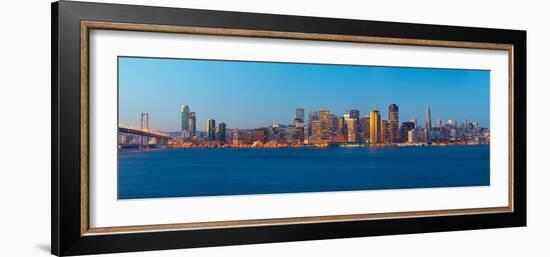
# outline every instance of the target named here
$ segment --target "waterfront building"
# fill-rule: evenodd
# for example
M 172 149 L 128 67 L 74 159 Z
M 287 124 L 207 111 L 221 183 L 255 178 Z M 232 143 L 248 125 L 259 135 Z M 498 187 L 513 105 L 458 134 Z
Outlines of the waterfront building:
M 347 142 L 358 142 L 358 124 L 359 124 L 358 120 L 354 118 L 350 118 L 348 121 L 347 125 L 347 129 L 348 133 Z
M 386 120 L 382 120 L 380 123 L 380 139 L 381 143 L 390 143 L 390 131 L 389 122 Z
M 356 119 L 356 120 L 358 123 L 358 125 L 357 132 L 360 133 L 362 128 L 361 129 L 361 124 L 359 122 L 360 120 L 360 114 L 359 110 L 353 109 L 352 109 L 348 111 L 349 117 L 351 119 Z
M 196 116 L 195 112 L 189 112 L 187 122 L 188 126 L 188 130 L 191 137 L 195 135 L 196 131 Z
M 226 124 L 222 122 L 220 122 L 217 127 L 216 130 L 216 136 L 217 140 L 221 142 L 225 142 L 226 140 Z
M 183 133 L 189 131 L 188 121 L 190 109 L 188 105 L 184 105 L 181 109 L 181 132 Z
M 337 135 L 339 136 L 343 136 L 347 137 L 347 122 L 345 118 L 343 117 L 338 117 L 338 128 Z
M 363 142 L 368 142 L 370 138 L 370 116 L 364 116 L 360 118 L 359 122 L 361 129 L 361 138 Z
M 407 138 L 408 138 L 407 142 L 410 143 L 415 143 L 415 134 L 416 132 L 414 128 L 412 129 L 407 131 Z
M 398 116 L 399 109 L 397 105 L 396 104 L 392 104 L 387 108 L 389 109 L 388 126 L 389 138 L 389 142 L 392 143 L 398 142 L 400 141 L 399 130 L 399 114 Z
M 268 133 L 267 128 L 258 128 L 254 130 L 254 132 L 253 141 L 256 142 L 266 143 L 268 138 L 267 137 Z
M 305 121 L 305 117 L 304 108 L 296 108 L 296 115 L 295 119 L 300 120 L 303 122 Z
M 332 114 L 329 115 L 330 125 L 330 130 L 332 136 L 338 132 L 338 117 L 336 115 Z
M 232 131 L 231 129 L 230 136 L 230 140 L 232 144 L 237 145 L 240 143 L 239 140 L 239 130 L 237 129 L 233 129 Z
M 319 110 L 319 119 L 321 123 L 321 140 L 325 140 L 323 141 L 329 140 L 330 136 L 331 129 L 330 128 L 331 121 L 330 120 L 330 111 L 328 110 Z
M 214 119 L 207 119 L 206 124 L 206 136 L 208 140 L 215 140 L 215 135 L 216 123 Z
M 379 144 L 381 143 L 380 132 L 381 122 L 380 111 L 378 110 L 372 110 L 370 114 L 370 143 L 373 144 Z
M 406 121 L 402 123 L 400 130 L 402 141 L 408 141 L 408 132 L 411 130 L 415 129 L 415 123 L 410 121 Z
M 312 141 L 316 143 L 316 142 L 320 142 L 322 137 L 321 121 L 317 120 L 315 120 L 311 122 L 312 124 L 312 132 L 311 130 L 312 136 Z
M 319 113 L 316 111 L 310 111 L 308 115 L 308 136 L 311 137 L 312 135 L 312 122 L 315 121 L 319 120 Z

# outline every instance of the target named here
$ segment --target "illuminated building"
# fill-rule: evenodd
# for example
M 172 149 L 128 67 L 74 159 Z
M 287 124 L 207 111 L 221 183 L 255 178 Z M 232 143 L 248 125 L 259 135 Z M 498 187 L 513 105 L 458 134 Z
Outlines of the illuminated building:
M 357 138 L 358 132 L 358 125 L 359 123 L 357 119 L 351 118 L 349 119 L 348 120 L 347 126 L 348 136 L 347 141 L 350 142 L 357 142 L 358 140 L 358 136 Z
M 321 124 L 321 140 L 325 140 L 323 141 L 329 140 L 330 136 L 330 125 L 331 123 L 330 118 L 330 114 L 329 110 L 319 110 L 319 120 Z
M 373 144 L 380 144 L 381 142 L 380 132 L 381 122 L 380 112 L 377 110 L 372 110 L 370 114 L 370 143 Z
M 389 130 L 390 130 L 388 121 L 386 120 L 382 120 L 380 123 L 380 139 L 381 143 L 389 143 L 390 139 L 389 137 L 390 135 Z
M 217 140 L 221 142 L 225 142 L 226 140 L 226 124 L 222 122 L 220 123 L 219 123 L 216 129 L 216 134 Z
M 206 135 L 208 140 L 215 140 L 215 134 L 216 124 L 214 119 L 208 119 L 206 122 Z
M 184 105 L 181 109 L 181 129 L 182 133 L 189 131 L 188 120 L 190 109 L 188 105 Z
M 360 114 L 359 110 L 353 109 L 352 109 L 348 111 L 349 117 L 349 119 L 355 119 L 358 123 L 357 132 L 360 133 L 362 128 L 361 129 L 361 124 L 359 123 L 360 119 Z
M 368 116 L 364 116 L 360 118 L 360 122 L 362 141 L 365 142 L 369 141 L 370 137 L 370 117 Z
M 347 138 L 347 126 L 346 121 L 344 117 L 339 117 L 338 120 L 338 128 L 337 135 L 340 136 L 346 136 Z
M 266 143 L 267 142 L 267 138 L 268 132 L 266 128 L 258 128 L 254 130 L 254 137 L 253 141 L 256 142 Z
M 190 134 L 190 136 L 194 136 L 196 132 L 196 116 L 195 112 L 189 112 L 187 122 L 188 126 L 188 130 Z
M 320 142 L 322 137 L 321 121 L 317 120 L 315 120 L 311 122 L 312 124 L 312 132 L 311 130 L 312 136 L 312 141 L 315 142 Z
M 312 136 L 312 122 L 318 120 L 319 120 L 319 115 L 317 111 L 310 111 L 308 115 L 308 136 Z
M 388 109 L 389 109 L 388 127 L 389 133 L 389 142 L 394 143 L 394 142 L 398 142 L 400 141 L 399 130 L 399 123 L 398 106 L 395 104 L 391 104 Z

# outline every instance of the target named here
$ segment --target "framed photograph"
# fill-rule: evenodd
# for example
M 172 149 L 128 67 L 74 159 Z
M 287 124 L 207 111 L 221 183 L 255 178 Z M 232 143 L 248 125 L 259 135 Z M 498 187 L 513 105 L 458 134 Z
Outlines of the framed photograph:
M 59 256 L 352 237 L 526 226 L 526 31 L 246 13 L 60 1 L 52 4 L 52 253 Z

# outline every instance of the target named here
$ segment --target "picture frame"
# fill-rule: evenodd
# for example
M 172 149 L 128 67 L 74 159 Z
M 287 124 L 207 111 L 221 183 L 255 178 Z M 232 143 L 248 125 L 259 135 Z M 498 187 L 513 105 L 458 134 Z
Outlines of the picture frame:
M 156 7 L 61 1 L 52 4 L 52 190 L 52 254 L 59 256 L 247 244 L 387 235 L 526 226 L 526 31 L 340 19 Z M 304 42 L 338 42 L 366 44 L 376 44 L 382 46 L 411 46 L 468 49 L 496 49 L 508 52 L 508 100 L 508 134 L 507 160 L 509 164 L 507 189 L 508 205 L 504 207 L 493 207 L 359 214 L 353 213 L 337 215 L 257 219 L 169 223 L 162 220 L 143 225 L 102 227 L 90 227 L 90 142 L 91 138 L 90 109 L 94 103 L 90 99 L 90 59 L 90 34 L 91 30 L 105 30 L 117 32 L 132 32 L 234 37 L 239 38 L 300 40 Z

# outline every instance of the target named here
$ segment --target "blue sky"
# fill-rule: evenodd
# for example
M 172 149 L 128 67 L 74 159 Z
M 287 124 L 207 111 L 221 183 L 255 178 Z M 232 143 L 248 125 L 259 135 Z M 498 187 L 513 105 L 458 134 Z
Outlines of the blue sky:
M 225 122 L 228 128 L 252 128 L 268 126 L 275 123 L 288 124 L 294 117 L 296 107 L 305 108 L 306 117 L 310 110 L 327 109 L 339 116 L 343 116 L 349 109 L 359 109 L 362 117 L 373 109 L 380 109 L 383 119 L 387 119 L 389 104 L 398 104 L 400 122 L 416 117 L 419 123 L 424 124 L 427 104 L 431 106 L 432 125 L 436 123 L 437 119 L 478 121 L 481 127 L 489 127 L 489 71 L 365 66 L 276 63 L 150 58 L 119 57 L 119 121 L 129 125 L 137 125 L 142 112 L 149 112 L 151 127 L 156 130 L 176 131 L 180 129 L 181 116 L 180 111 L 182 105 L 188 105 L 197 116 L 197 130 L 205 130 L 206 119 L 212 118 L 219 122 Z

